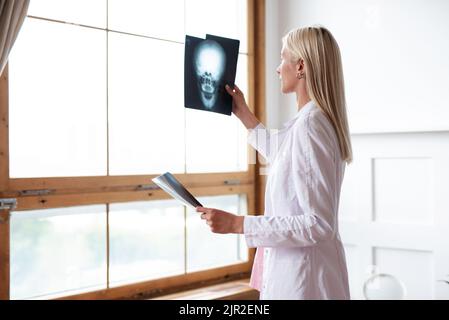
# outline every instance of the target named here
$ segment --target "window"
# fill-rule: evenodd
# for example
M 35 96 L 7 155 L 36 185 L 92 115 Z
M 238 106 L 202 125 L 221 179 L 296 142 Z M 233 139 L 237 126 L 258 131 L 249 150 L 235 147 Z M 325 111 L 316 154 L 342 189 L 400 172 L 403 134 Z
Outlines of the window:
M 13 210 L 0 210 L 0 278 L 6 279 L 0 286 L 0 296 L 12 299 L 66 297 L 76 295 L 87 298 L 128 296 L 134 293 L 185 285 L 249 273 L 253 251 L 248 250 L 241 235 L 213 235 L 195 212 L 181 205 L 151 183 L 151 178 L 169 170 L 196 195 L 204 205 L 240 214 L 255 214 L 256 171 L 246 139 L 246 130 L 236 117 L 183 108 L 184 34 L 204 37 L 206 33 L 239 39 L 240 45 L 236 82 L 245 94 L 251 107 L 256 104 L 255 65 L 257 57 L 255 28 L 263 7 L 262 1 L 172 0 L 155 3 L 142 0 L 125 1 L 121 0 L 31 1 L 27 17 L 9 58 L 9 64 L 0 81 L 0 108 L 2 119 L 0 130 L 0 198 L 16 198 L 18 206 Z
M 78 14 L 69 11 L 64 7 L 53 6 L 54 1 L 30 3 L 29 16 L 26 20 L 9 62 L 10 114 L 10 178 L 155 174 L 166 171 L 176 173 L 225 172 L 247 171 L 246 137 L 244 128 L 235 116 L 226 117 L 183 108 L 183 76 L 184 56 L 183 31 L 204 37 L 207 32 L 240 38 L 242 43 L 237 80 L 248 96 L 247 29 L 245 1 L 166 1 L 164 5 L 155 7 L 153 1 L 94 1 L 95 14 L 86 18 L 83 13 L 90 10 L 90 2 L 68 2 Z M 199 12 L 210 20 L 199 19 Z M 43 19 L 61 19 L 67 23 Z M 163 29 L 169 19 L 170 23 L 168 30 Z M 204 157 L 203 150 L 208 150 L 209 156 Z M 229 19 L 223 19 L 223 9 Z M 106 23 L 103 16 L 107 13 Z
M 106 205 L 93 205 L 89 206 L 36 210 L 13 213 L 11 217 L 11 299 L 21 299 L 38 297 L 51 294 L 58 294 L 68 291 L 82 289 L 101 289 L 106 288 L 106 230 L 105 226 L 106 210 Z

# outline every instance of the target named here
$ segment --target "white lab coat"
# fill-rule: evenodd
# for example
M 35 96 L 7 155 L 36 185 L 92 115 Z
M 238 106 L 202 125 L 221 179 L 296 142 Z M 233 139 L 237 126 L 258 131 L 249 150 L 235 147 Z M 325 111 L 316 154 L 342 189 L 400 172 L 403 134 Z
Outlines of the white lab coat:
M 338 211 L 340 191 L 345 169 L 345 162 L 341 160 L 339 145 L 336 134 L 329 120 L 314 102 L 310 101 L 299 110 L 294 118 L 284 124 L 284 128 L 276 133 L 270 133 L 261 123 L 248 131 L 248 141 L 266 160 L 269 167 L 265 195 L 265 212 L 263 216 L 244 216 L 244 236 L 248 247 L 258 247 L 254 264 L 262 262 L 260 299 L 350 299 L 345 253 L 338 231 Z M 256 277 L 255 270 L 253 269 L 252 277 Z

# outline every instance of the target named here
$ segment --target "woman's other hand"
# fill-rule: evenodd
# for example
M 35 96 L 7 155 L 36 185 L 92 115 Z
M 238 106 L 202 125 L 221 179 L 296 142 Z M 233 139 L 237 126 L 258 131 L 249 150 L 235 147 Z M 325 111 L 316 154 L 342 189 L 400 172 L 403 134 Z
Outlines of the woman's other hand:
M 199 206 L 195 208 L 197 212 L 202 212 L 201 219 L 206 220 L 206 222 L 209 226 L 212 232 L 224 234 L 229 233 L 243 233 L 243 223 L 244 217 L 220 210 L 212 208 L 207 208 Z

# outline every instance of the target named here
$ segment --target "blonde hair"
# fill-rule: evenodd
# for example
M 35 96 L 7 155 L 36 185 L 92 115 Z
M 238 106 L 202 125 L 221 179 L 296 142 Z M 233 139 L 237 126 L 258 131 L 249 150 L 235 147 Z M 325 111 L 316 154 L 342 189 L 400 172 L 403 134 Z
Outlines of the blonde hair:
M 352 149 L 348 125 L 344 87 L 344 81 L 340 51 L 336 41 L 329 30 L 321 26 L 313 26 L 291 30 L 285 35 L 282 40 L 285 47 L 290 53 L 292 58 L 292 62 L 296 63 L 301 59 L 304 61 L 307 91 L 310 97 L 324 113 L 330 121 L 334 128 L 337 135 L 342 158 L 348 164 L 352 162 Z

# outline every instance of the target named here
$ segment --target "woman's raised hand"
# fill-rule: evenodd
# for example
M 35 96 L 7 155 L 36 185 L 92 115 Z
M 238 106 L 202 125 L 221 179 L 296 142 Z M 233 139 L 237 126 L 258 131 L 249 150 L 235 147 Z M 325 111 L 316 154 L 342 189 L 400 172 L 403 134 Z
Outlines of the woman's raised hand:
M 248 112 L 250 112 L 249 108 L 245 100 L 244 94 L 243 94 L 236 84 L 235 86 L 234 84 L 234 88 L 232 88 L 228 85 L 225 86 L 227 93 L 230 94 L 233 99 L 232 108 L 232 112 L 239 118 L 244 115 Z
M 242 122 L 247 128 L 254 128 L 259 122 L 249 108 L 245 100 L 244 94 L 243 94 L 236 84 L 233 89 L 228 85 L 224 86 L 229 95 L 230 94 L 233 100 L 232 105 L 232 111 Z

